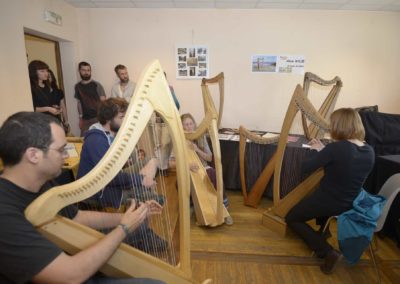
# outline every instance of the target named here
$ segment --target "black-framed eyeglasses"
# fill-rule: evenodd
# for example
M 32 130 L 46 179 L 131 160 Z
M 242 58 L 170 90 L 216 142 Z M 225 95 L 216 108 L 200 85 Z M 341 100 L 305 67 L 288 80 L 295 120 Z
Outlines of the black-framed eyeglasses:
M 56 149 L 58 148 L 55 148 L 47 147 L 48 150 L 51 150 L 59 152 L 62 155 L 64 155 L 68 156 L 68 151 L 66 146 L 61 146 L 63 147 Z

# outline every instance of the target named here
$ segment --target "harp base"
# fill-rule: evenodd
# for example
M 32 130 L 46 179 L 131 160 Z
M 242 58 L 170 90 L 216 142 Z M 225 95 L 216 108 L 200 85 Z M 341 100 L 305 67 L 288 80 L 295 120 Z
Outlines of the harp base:
M 259 201 L 249 200 L 249 198 L 244 198 L 244 205 L 250 207 L 255 208 L 259 207 L 258 206 Z
M 272 208 L 270 208 L 264 212 L 262 218 L 262 224 L 272 231 L 276 232 L 282 236 L 285 236 L 287 232 L 287 226 L 283 218 L 282 218 L 278 216 L 273 213 Z

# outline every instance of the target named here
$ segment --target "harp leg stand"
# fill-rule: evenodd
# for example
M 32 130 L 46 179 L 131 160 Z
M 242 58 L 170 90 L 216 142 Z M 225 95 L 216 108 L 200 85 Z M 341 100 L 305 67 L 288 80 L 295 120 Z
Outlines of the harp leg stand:
M 262 224 L 272 231 L 276 232 L 282 236 L 285 236 L 287 232 L 287 225 L 283 218 L 280 217 L 274 214 L 271 208 L 268 209 L 268 210 L 263 213 L 262 220 Z

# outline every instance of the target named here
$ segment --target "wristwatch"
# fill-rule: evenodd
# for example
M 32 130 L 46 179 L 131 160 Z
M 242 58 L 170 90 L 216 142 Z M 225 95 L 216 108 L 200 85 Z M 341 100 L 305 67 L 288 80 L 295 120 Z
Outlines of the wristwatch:
M 127 225 L 120 223 L 119 225 L 123 230 L 126 236 L 129 234 L 129 229 Z

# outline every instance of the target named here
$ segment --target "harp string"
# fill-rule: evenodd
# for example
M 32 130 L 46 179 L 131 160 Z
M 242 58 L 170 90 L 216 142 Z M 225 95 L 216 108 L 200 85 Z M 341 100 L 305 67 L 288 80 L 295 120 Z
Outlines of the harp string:
M 216 175 L 216 170 L 212 167 L 210 166 L 208 162 L 204 160 L 199 156 L 196 154 L 200 161 L 200 167 L 201 165 L 204 169 L 206 173 L 206 177 L 213 186 L 214 190 L 217 191 L 216 176 L 214 177 L 215 179 L 215 185 L 212 181 L 208 173 L 207 169 L 211 169 L 213 170 L 215 175 Z M 210 151 L 211 155 L 213 155 L 213 153 L 207 141 L 206 134 L 206 133 L 204 133 L 197 139 L 193 141 L 202 151 L 206 151 L 206 143 L 207 143 L 209 151 Z M 215 202 L 215 199 L 212 198 L 212 195 L 206 195 L 207 197 L 208 202 L 211 204 Z M 218 206 L 212 206 L 211 208 L 214 215 L 216 216 L 217 214 L 217 210 Z M 208 134 L 209 129 L 208 131 L 207 129 L 207 134 Z
M 289 130 L 289 136 L 296 137 L 297 141 L 292 142 L 288 141 L 283 155 L 283 159 L 282 163 L 280 181 L 280 190 L 279 195 L 281 199 L 283 198 L 297 186 L 301 182 L 309 175 L 304 175 L 301 169 L 302 163 L 307 155 L 307 151 L 302 148 L 302 144 L 306 144 L 310 141 L 302 134 L 297 133 L 299 125 L 294 122 L 299 122 L 302 116 L 298 113 L 295 120 Z
M 169 206 L 167 188 L 164 176 L 160 174 L 159 166 L 161 162 L 160 159 L 154 157 L 165 157 L 160 153 L 161 149 L 160 147 L 149 147 L 152 148 L 156 151 L 154 154 L 150 154 L 150 159 L 146 165 L 143 161 L 137 162 L 141 167 L 139 172 L 146 175 L 153 174 L 152 169 L 150 169 L 150 173 L 146 167 L 151 167 L 150 163 L 157 166 L 155 170 L 157 177 L 157 182 L 150 188 L 144 188 L 144 200 L 155 199 L 163 204 L 164 208 L 162 216 L 152 216 L 148 223 L 149 228 L 154 231 L 156 235 L 151 234 L 149 242 L 146 240 L 150 237 L 143 233 L 142 236 L 146 249 L 150 249 L 151 246 L 156 247 L 159 241 L 158 237 L 165 240 L 168 244 L 172 244 L 173 241 L 172 236 L 172 231 L 170 226 L 171 222 Z M 151 121 L 148 126 L 150 131 L 145 132 L 142 136 L 141 141 L 144 145 L 149 144 L 151 145 L 153 140 L 155 145 L 160 145 L 160 134 L 154 126 L 154 125 Z M 155 250 L 153 254 L 158 258 L 163 259 L 170 263 L 177 264 L 177 259 L 174 250 L 173 251 L 170 246 L 167 250 Z M 136 152 L 136 159 L 140 158 Z M 153 161 L 157 161 L 156 165 Z M 153 115 L 154 118 L 157 115 Z M 164 124 L 162 127 L 166 127 Z
M 299 136 L 297 143 L 297 147 L 288 147 L 287 142 L 282 140 L 289 136 L 293 127 L 293 122 L 298 115 L 303 115 L 314 125 L 319 129 L 326 131 L 329 129 L 329 123 L 316 109 L 304 93 L 302 88 L 298 85 L 294 93 L 287 112 L 282 128 L 281 138 L 279 142 L 278 151 L 278 159 L 275 170 L 274 185 L 274 204 L 276 205 L 281 200 L 295 187 L 299 184 L 299 180 L 304 180 L 305 178 L 299 170 L 306 151 L 302 151 L 301 145 L 308 142 L 307 138 L 303 136 Z M 289 170 L 282 171 L 285 167 L 292 170 Z M 286 191 L 282 191 L 282 188 L 286 188 Z
M 263 194 L 269 185 L 272 176 L 273 170 L 276 145 L 273 144 L 279 139 L 279 135 L 272 137 L 264 137 L 260 135 L 265 133 L 263 132 L 252 132 L 248 130 L 243 126 L 239 126 L 239 133 L 240 137 L 239 144 L 239 159 L 240 175 L 243 197 L 244 195 L 244 204 L 248 206 L 256 207 Z M 265 144 L 272 144 L 269 146 L 265 146 Z M 251 164 L 251 167 L 246 166 Z
M 245 179 L 247 192 L 249 192 L 254 185 L 258 177 L 259 177 L 265 166 L 276 150 L 276 143 L 271 141 L 271 144 L 260 144 L 251 140 L 247 138 L 245 151 L 245 172 L 246 177 Z M 269 189 L 270 186 L 269 183 L 265 187 Z M 271 192 L 267 194 L 272 196 Z M 252 165 L 250 166 L 246 166 L 247 165 Z
M 144 172 L 149 175 L 149 171 L 145 168 L 150 166 L 149 163 L 157 165 L 160 163 L 154 163 L 154 156 L 160 156 L 156 153 L 154 154 L 145 151 L 146 155 L 149 158 L 144 160 L 139 159 L 138 146 L 136 146 L 133 152 L 128 158 L 126 162 L 127 168 L 120 170 L 128 177 L 128 181 L 121 176 L 117 176 L 119 187 L 122 191 L 121 195 L 113 188 L 103 188 L 100 194 L 97 205 L 91 202 L 85 202 L 89 210 L 111 212 L 123 212 L 130 203 L 130 199 L 135 199 L 139 202 L 155 199 L 160 196 L 167 200 L 167 193 L 165 180 L 163 176 L 158 173 L 157 183 L 150 187 L 144 187 L 141 183 L 134 185 L 139 180 L 137 176 Z M 168 202 L 164 202 L 163 216 L 157 215 L 151 216 L 144 226 L 137 230 L 126 238 L 125 242 L 146 252 L 151 251 L 152 255 L 169 263 L 173 264 L 177 264 L 177 258 L 174 250 L 169 248 L 158 250 L 152 248 L 157 248 L 159 244 L 158 236 L 169 244 L 172 244 L 172 231 L 169 225 L 171 223 L 169 213 Z M 157 131 L 152 126 L 151 131 L 144 132 L 140 139 L 141 144 L 150 144 L 152 140 L 158 145 L 160 139 Z M 104 200 L 104 191 L 108 191 L 107 197 L 112 199 L 112 204 L 118 204 L 117 207 L 110 207 L 109 200 Z M 156 234 L 148 234 L 149 230 L 148 228 Z M 109 230 L 103 230 L 105 234 Z M 158 166 L 156 171 L 159 171 Z M 141 243 L 139 248 L 138 243 Z
M 207 128 L 203 127 L 198 127 L 195 121 L 195 127 L 194 132 L 188 133 L 190 132 L 185 132 L 187 141 L 187 143 L 193 143 L 197 145 L 204 152 L 205 143 L 208 144 L 206 136 L 209 132 L 208 128 L 212 121 L 210 121 Z M 196 165 L 203 168 L 205 172 L 205 177 L 213 187 L 216 192 L 217 190 L 216 185 L 213 184 L 209 176 L 208 177 L 207 169 L 212 167 L 208 165 L 208 162 L 206 162 L 207 166 L 205 166 L 201 157 L 192 149 L 197 161 Z M 204 197 L 208 203 L 208 204 L 212 204 L 216 202 L 212 195 L 207 194 L 202 196 L 204 203 Z M 217 215 L 217 206 L 210 206 L 207 210 L 211 210 L 213 215 Z M 194 137 L 189 135 L 195 133 L 197 134 Z M 210 145 L 208 145 L 211 153 L 213 155 L 211 150 Z M 201 122 L 204 123 L 204 120 Z M 205 125 L 207 124 L 202 124 Z
M 168 155 L 162 155 L 161 151 L 161 147 L 152 147 L 156 151 L 155 156 L 160 157 L 158 161 L 159 168 L 157 166 L 158 175 L 157 182 L 155 185 L 155 194 L 161 194 L 162 197 L 164 197 L 164 212 L 167 213 L 157 218 L 153 218 L 151 223 L 156 230 L 156 232 L 160 232 L 163 237 L 167 240 L 170 245 L 170 249 L 164 251 L 164 255 L 158 257 L 168 258 L 168 262 L 175 264 L 177 263 L 177 259 L 176 254 L 173 248 L 173 242 L 172 221 L 169 212 L 171 212 L 170 206 L 169 202 L 167 202 L 169 194 L 167 191 L 166 181 L 164 177 L 161 173 L 160 167 L 162 162 L 160 159 L 164 158 Z M 152 132 L 151 133 L 156 145 L 160 145 L 164 141 L 160 141 L 160 134 L 157 130 L 155 126 L 155 114 L 154 116 L 154 120 L 151 121 L 152 126 L 151 128 Z M 165 124 L 161 126 L 166 128 L 167 127 Z M 168 135 L 170 138 L 169 128 L 168 130 Z M 148 131 L 148 137 L 150 134 Z

